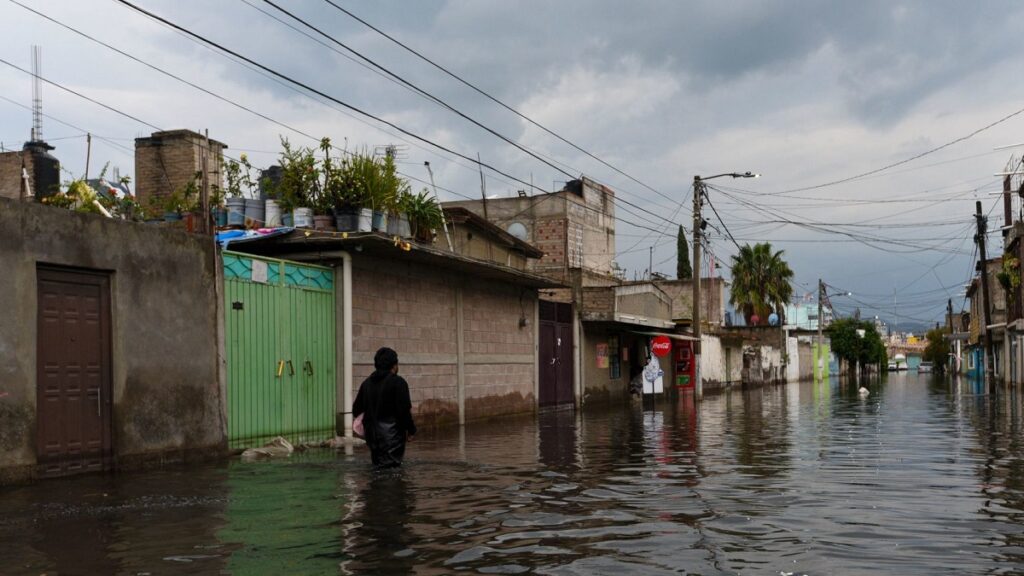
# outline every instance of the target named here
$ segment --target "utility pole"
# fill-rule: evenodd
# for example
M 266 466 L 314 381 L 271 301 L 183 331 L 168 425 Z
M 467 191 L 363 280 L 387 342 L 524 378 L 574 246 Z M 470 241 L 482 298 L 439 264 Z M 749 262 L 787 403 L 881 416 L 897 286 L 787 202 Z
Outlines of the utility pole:
M 701 351 L 701 246 L 702 227 L 704 223 L 701 214 L 703 196 L 707 190 L 704 181 L 720 177 L 743 178 L 756 178 L 760 176 L 749 171 L 744 173 L 724 173 L 704 178 L 695 174 L 693 181 L 693 218 L 694 222 L 693 231 L 693 295 L 692 310 L 693 332 L 695 338 L 693 352 L 695 383 L 694 392 L 696 400 L 700 400 L 702 396 Z
M 947 366 L 950 370 L 950 373 L 953 373 L 954 363 L 952 352 L 953 348 L 953 342 L 952 338 L 953 334 L 953 320 L 952 316 L 953 312 L 951 299 L 947 299 L 947 325 L 950 348 L 950 354 L 948 359 L 947 357 Z
M 953 312 L 952 307 L 952 303 L 951 299 L 948 299 L 947 304 L 947 327 L 951 335 L 953 332 L 953 325 L 952 314 Z
M 87 133 L 87 153 L 85 167 L 85 174 L 84 179 L 88 181 L 89 167 L 91 155 L 91 133 Z
M 485 179 L 484 174 L 482 170 L 482 160 L 478 151 L 478 166 L 480 175 L 481 185 L 482 206 L 484 219 L 489 221 L 487 205 L 486 188 Z
M 649 249 L 649 258 L 648 279 L 653 281 L 653 245 Z
M 818 345 L 817 350 L 817 356 L 815 369 L 819 377 L 823 376 L 823 319 L 823 302 L 825 290 L 824 282 L 819 277 L 818 288 L 818 300 L 817 341 Z
M 694 176 L 693 187 L 693 279 L 692 318 L 694 339 L 693 346 L 693 356 L 695 381 L 694 392 L 696 400 L 700 400 L 702 396 L 701 351 L 700 277 L 701 263 L 701 248 L 702 220 L 701 211 L 702 205 L 703 183 L 699 176 Z
M 991 322 L 990 297 L 987 266 L 986 243 L 987 221 L 982 212 L 982 202 L 977 200 L 976 205 L 977 241 L 979 248 L 982 293 L 983 321 L 984 325 L 982 331 L 985 348 L 984 375 L 991 394 L 995 392 L 995 380 L 993 375 L 994 359 L 989 329 Z

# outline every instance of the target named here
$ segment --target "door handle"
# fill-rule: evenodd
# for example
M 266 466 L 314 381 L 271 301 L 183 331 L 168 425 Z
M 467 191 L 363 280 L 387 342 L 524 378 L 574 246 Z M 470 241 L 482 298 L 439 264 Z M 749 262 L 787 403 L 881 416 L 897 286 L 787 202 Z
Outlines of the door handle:
M 284 368 L 285 362 L 284 360 L 279 360 L 277 364 L 276 375 L 276 377 L 280 378 L 282 376 Z
M 97 390 L 96 400 L 97 410 L 97 415 L 98 417 L 102 417 L 101 410 L 101 394 L 100 390 Z
M 291 360 L 289 360 L 286 362 L 289 369 L 289 375 L 294 375 L 295 373 L 293 365 Z
M 304 364 L 304 373 L 308 367 L 308 373 L 311 377 L 312 376 L 314 375 L 313 366 L 310 360 L 307 359 Z

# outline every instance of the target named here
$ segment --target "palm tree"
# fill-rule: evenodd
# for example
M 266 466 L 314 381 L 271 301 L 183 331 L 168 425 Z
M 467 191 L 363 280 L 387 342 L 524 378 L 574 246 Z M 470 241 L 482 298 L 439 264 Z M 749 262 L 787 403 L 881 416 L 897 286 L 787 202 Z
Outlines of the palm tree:
M 771 243 L 757 243 L 752 247 L 748 244 L 741 248 L 739 254 L 732 257 L 732 284 L 730 290 L 730 303 L 742 312 L 748 325 L 753 324 L 752 319 L 756 314 L 759 324 L 766 324 L 769 314 L 774 310 L 781 317 L 784 313 L 784 308 L 793 293 L 790 282 L 794 274 L 782 256 L 783 250 L 773 252 Z

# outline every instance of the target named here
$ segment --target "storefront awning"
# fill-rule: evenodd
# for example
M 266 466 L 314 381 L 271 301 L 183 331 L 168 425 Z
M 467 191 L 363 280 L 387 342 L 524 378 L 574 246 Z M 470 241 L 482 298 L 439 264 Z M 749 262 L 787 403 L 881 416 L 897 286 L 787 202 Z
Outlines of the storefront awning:
M 698 339 L 692 336 L 675 333 L 656 332 L 644 331 L 630 331 L 636 334 L 651 336 L 665 336 L 671 339 L 683 341 L 695 341 Z

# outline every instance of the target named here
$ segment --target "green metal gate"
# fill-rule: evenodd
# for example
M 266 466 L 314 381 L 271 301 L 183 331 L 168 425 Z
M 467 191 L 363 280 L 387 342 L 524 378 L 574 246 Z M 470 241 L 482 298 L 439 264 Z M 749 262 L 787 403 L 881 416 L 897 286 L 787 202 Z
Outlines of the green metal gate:
M 330 268 L 224 251 L 223 256 L 225 294 L 228 421 L 229 444 L 234 448 L 257 446 L 280 434 L 294 443 L 318 440 L 335 435 L 336 396 L 334 276 Z

